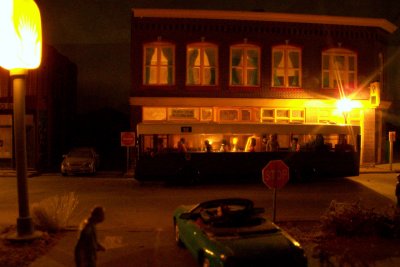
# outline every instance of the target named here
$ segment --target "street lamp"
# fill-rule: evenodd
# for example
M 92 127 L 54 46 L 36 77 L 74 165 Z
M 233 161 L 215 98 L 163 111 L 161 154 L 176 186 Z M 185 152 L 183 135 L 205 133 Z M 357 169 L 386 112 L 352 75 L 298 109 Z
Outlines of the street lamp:
M 348 115 L 349 113 L 352 109 L 352 104 L 351 100 L 350 100 L 346 98 L 343 98 L 337 101 L 337 109 L 343 114 L 344 118 L 344 121 L 346 125 L 347 123 Z
M 17 234 L 14 238 L 18 240 L 26 240 L 38 237 L 40 233 L 34 231 L 32 220 L 30 216 L 27 186 L 27 163 L 26 140 L 25 111 L 25 101 L 26 77 L 29 69 L 34 69 L 39 67 L 41 61 L 42 39 L 41 23 L 40 12 L 36 4 L 33 0 L 2 0 L 0 4 L 0 66 L 10 71 L 10 75 L 13 81 L 13 97 L 14 127 L 15 150 L 19 213 L 17 220 Z

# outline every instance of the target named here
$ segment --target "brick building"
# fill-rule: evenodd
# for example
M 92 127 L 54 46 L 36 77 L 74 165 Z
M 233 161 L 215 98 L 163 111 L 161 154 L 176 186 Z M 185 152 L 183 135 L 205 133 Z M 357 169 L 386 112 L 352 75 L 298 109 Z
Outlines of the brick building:
M 257 123 L 267 126 L 278 124 L 348 124 L 361 126 L 361 164 L 373 164 L 382 160 L 385 129 L 384 115 L 391 105 L 387 83 L 388 73 L 384 67 L 388 59 L 388 39 L 398 28 L 386 19 L 344 17 L 317 15 L 276 13 L 251 11 L 132 9 L 131 55 L 132 85 L 130 100 L 132 129 L 137 129 L 141 124 L 152 123 L 163 125 L 178 123 L 216 124 L 228 123 L 252 126 Z M 278 137 L 283 146 L 289 147 L 290 138 L 286 135 Z M 342 99 L 347 99 L 347 109 L 338 111 L 338 102 Z M 143 140 L 149 148 L 156 147 L 157 137 L 149 140 Z M 166 137 L 167 146 L 173 147 L 177 141 L 175 137 Z

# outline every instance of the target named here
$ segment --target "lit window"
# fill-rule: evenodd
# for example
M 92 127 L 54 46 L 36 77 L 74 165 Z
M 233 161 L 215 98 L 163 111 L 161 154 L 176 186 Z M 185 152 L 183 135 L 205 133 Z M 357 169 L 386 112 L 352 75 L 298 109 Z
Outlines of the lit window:
M 286 45 L 277 46 L 272 49 L 272 87 L 301 87 L 301 50 L 295 47 Z
M 322 53 L 322 87 L 327 88 L 352 89 L 356 88 L 357 84 L 357 57 L 355 53 L 349 50 L 345 49 L 328 49 Z
M 260 61 L 259 59 L 260 55 L 260 51 L 259 47 L 251 45 L 243 44 L 245 45 L 236 45 L 231 47 L 230 52 L 230 56 L 231 60 L 230 65 L 231 69 L 230 76 L 230 85 L 253 86 L 259 86 L 259 67 Z
M 156 42 L 157 43 L 146 44 L 144 47 L 144 62 L 143 81 L 145 85 L 170 85 L 174 84 L 174 46 L 168 43 Z
M 187 85 L 216 85 L 217 81 L 217 48 L 215 45 L 206 43 L 201 43 L 197 44 L 192 44 L 188 46 L 187 51 Z

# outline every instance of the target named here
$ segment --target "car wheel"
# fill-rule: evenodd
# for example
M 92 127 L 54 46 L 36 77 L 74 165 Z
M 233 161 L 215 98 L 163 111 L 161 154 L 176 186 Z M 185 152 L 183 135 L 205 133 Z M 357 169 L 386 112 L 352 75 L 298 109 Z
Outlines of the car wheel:
M 206 257 L 203 258 L 202 267 L 210 267 L 211 266 L 210 263 L 209 259 Z
M 176 244 L 180 247 L 183 247 L 184 245 L 180 237 L 180 233 L 178 225 L 175 222 L 175 240 Z

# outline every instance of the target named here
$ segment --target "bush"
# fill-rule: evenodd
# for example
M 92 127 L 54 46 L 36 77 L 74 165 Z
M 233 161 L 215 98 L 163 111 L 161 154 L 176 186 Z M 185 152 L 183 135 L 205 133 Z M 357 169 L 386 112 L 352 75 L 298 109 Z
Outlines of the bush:
M 38 203 L 34 203 L 32 206 L 32 219 L 35 226 L 36 227 L 41 230 L 51 232 L 57 232 L 64 229 L 68 226 L 68 222 L 78 203 L 78 199 L 74 192 L 70 192 L 70 193 L 60 196 L 57 195 L 43 200 Z
M 326 233 L 335 234 L 341 236 L 364 236 L 375 235 L 387 237 L 399 237 L 400 229 L 400 212 L 394 207 L 389 207 L 385 212 L 378 212 L 373 209 L 368 209 L 362 206 L 361 202 L 359 201 L 352 203 L 343 203 L 334 201 L 331 202 L 326 213 L 322 216 L 321 221 L 322 230 Z

